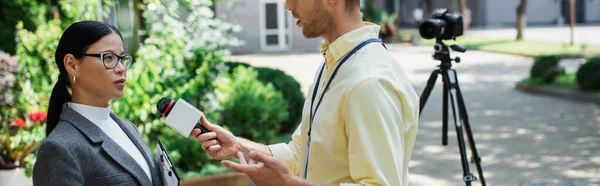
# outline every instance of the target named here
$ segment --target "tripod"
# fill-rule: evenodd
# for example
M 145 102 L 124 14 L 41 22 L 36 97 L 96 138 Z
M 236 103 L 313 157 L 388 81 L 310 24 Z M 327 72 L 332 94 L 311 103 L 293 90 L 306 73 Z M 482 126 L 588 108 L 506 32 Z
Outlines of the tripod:
M 442 74 L 443 88 L 443 107 L 442 116 L 443 120 L 442 133 L 442 143 L 445 147 L 447 144 L 448 117 L 448 109 L 449 97 L 452 104 L 453 115 L 456 129 L 463 171 L 463 179 L 467 186 L 471 186 L 471 182 L 478 179 L 470 172 L 466 154 L 463 131 L 463 127 L 464 125 L 473 158 L 470 160 L 475 163 L 482 185 L 485 186 L 485 181 L 480 163 L 481 160 L 477 152 L 468 119 L 467 112 L 459 85 L 456 71 L 452 69 L 452 65 L 448 46 L 443 43 L 441 39 L 438 38 L 434 47 L 435 51 L 433 56 L 435 60 L 441 61 L 439 68 L 433 71 L 422 94 L 420 102 L 420 115 L 433 88 L 439 74 Z M 451 45 L 450 48 L 455 51 L 463 53 L 466 51 L 466 48 L 456 45 Z M 456 57 L 455 62 L 460 63 L 460 58 Z

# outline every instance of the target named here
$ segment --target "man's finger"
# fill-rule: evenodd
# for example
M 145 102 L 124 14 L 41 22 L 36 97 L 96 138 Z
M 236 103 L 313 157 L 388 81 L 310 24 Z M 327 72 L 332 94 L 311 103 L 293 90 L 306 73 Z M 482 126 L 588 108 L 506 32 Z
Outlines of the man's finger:
M 195 137 L 196 140 L 200 143 L 202 143 L 206 141 L 211 140 L 217 137 L 217 134 L 214 132 L 207 132 L 209 133 L 202 134 L 198 136 Z M 199 129 L 195 129 L 193 130 L 198 130 L 199 132 Z
M 253 165 L 241 164 L 236 163 L 228 160 L 224 160 L 220 163 L 225 166 L 237 172 L 239 172 L 247 174 L 252 174 L 256 169 Z
M 210 141 L 205 141 L 201 143 L 203 148 L 205 149 L 211 146 L 217 145 L 220 143 L 216 140 L 208 140 Z
M 261 153 L 254 151 L 249 153 L 249 157 L 256 162 L 261 162 L 267 167 L 272 167 L 279 164 L 278 160 L 273 157 L 265 155 Z
M 205 151 L 210 154 L 213 153 L 215 153 L 221 149 L 221 146 L 219 145 L 214 145 L 209 147 L 205 150 Z
M 242 152 L 238 151 L 237 154 L 238 159 L 241 165 L 242 164 L 248 164 L 246 161 L 246 159 L 243 154 Z
M 206 119 L 204 115 L 202 116 L 201 117 L 201 122 L 204 127 L 210 131 L 215 131 L 216 129 L 216 127 Z
M 196 138 L 201 132 L 201 130 L 199 129 L 193 129 L 189 136 L 189 137 L 194 138 Z

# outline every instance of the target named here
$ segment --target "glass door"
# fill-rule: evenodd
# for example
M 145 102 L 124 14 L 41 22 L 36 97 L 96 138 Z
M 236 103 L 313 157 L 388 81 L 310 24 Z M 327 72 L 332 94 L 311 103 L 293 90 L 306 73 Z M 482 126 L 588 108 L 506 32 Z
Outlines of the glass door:
M 288 50 L 291 45 L 291 13 L 285 9 L 285 0 L 261 0 L 260 6 L 260 10 L 261 46 L 263 50 L 268 51 Z

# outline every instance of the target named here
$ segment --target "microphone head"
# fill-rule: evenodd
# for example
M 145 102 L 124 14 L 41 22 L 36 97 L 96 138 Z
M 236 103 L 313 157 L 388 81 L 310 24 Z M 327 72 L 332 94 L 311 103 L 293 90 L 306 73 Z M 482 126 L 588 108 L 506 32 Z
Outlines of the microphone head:
M 162 116 L 167 116 L 170 112 L 173 107 L 174 101 L 166 97 L 164 97 L 158 102 L 157 107 L 158 111 L 160 112 Z

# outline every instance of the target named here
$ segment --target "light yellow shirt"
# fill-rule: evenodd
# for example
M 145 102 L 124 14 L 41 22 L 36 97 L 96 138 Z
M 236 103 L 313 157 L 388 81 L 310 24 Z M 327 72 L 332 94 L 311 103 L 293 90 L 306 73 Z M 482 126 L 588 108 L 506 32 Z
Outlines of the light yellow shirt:
M 408 165 L 417 133 L 419 99 L 400 65 L 390 53 L 379 43 L 375 42 L 367 45 L 355 53 L 342 65 L 323 98 L 314 120 L 307 180 L 315 183 L 345 185 L 379 185 L 408 186 Z M 300 176 L 303 170 L 308 136 L 310 104 L 318 74 L 309 90 L 303 109 L 302 122 L 292 136 L 292 141 L 287 144 L 282 143 L 268 146 L 276 159 L 284 161 L 295 175 Z M 321 79 L 314 105 L 315 107 L 326 84 L 338 63 L 354 48 L 364 41 L 378 37 L 380 27 L 376 25 L 368 25 L 341 36 L 328 46 L 326 42 L 322 47 L 326 59 L 326 68 Z

